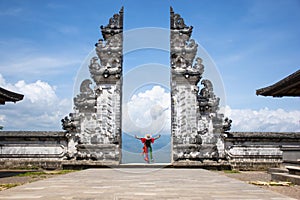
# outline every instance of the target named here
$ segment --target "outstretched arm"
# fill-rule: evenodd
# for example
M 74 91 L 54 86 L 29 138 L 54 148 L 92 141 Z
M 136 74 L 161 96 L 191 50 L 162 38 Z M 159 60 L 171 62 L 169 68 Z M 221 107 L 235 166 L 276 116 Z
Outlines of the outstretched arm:
M 155 140 L 161 137 L 160 133 L 157 137 L 154 137 L 154 141 Z
M 141 138 L 135 135 L 136 140 L 137 139 L 141 139 Z

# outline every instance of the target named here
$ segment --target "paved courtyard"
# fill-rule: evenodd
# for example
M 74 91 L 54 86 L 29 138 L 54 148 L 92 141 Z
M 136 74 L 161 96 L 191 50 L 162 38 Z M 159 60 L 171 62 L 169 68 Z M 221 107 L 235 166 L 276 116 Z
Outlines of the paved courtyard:
M 51 199 L 78 199 L 88 200 L 97 199 L 130 200 L 128 199 L 139 200 L 170 199 L 187 200 L 197 199 L 209 200 L 213 199 L 222 200 L 230 200 L 234 199 L 238 200 L 247 199 L 263 200 L 267 199 L 272 200 L 286 200 L 293 199 L 273 192 L 264 190 L 256 186 L 250 185 L 240 181 L 209 171 L 201 169 L 181 169 L 129 168 L 111 169 L 88 169 L 35 182 L 24 185 L 0 192 L 0 200 L 11 199 L 44 199 L 42 200 Z

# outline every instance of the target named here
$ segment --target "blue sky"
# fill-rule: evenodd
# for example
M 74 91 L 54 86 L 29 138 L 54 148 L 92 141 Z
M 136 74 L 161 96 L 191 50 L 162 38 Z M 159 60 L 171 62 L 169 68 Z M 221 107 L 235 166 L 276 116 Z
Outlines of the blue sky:
M 285 124 L 286 128 L 279 130 L 286 131 L 300 131 L 300 109 L 299 98 L 276 98 L 256 96 L 255 90 L 274 83 L 299 69 L 300 63 L 300 1 L 294 0 L 233 0 L 229 1 L 213 0 L 193 0 L 171 1 L 160 0 L 144 1 L 116 1 L 42 0 L 0 0 L 0 86 L 25 94 L 25 100 L 14 105 L 10 103 L 0 108 L 0 123 L 8 130 L 55 130 L 60 129 L 60 119 L 69 113 L 72 108 L 73 88 L 78 73 L 87 55 L 92 51 L 97 40 L 102 37 L 99 29 L 100 25 L 106 25 L 111 16 L 124 6 L 124 30 L 129 31 L 133 29 L 148 27 L 156 27 L 169 29 L 169 10 L 170 6 L 185 19 L 186 24 L 194 27 L 192 36 L 208 53 L 215 63 L 223 82 L 229 114 L 233 121 L 234 130 L 245 131 L 269 131 L 276 130 Z M 168 52 L 149 50 L 130 53 L 124 56 L 124 72 L 128 71 L 138 65 L 152 62 L 169 66 L 169 57 Z M 265 123 L 263 127 L 259 125 Z

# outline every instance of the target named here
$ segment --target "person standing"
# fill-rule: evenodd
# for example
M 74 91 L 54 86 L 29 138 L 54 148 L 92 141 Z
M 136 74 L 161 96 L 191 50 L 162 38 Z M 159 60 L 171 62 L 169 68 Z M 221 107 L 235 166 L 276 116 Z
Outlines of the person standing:
M 151 135 L 149 134 L 145 134 L 147 135 L 143 138 L 137 137 L 135 134 L 135 138 L 141 140 L 141 142 L 145 145 L 143 146 L 143 150 L 142 154 L 144 155 L 144 159 L 147 163 L 151 163 L 150 162 L 151 159 L 151 162 L 155 162 L 154 161 L 152 153 L 152 145 L 150 144 L 154 143 L 155 140 L 161 137 L 161 135 L 159 135 L 156 137 L 151 137 Z M 149 159 L 149 153 L 150 154 L 150 161 Z

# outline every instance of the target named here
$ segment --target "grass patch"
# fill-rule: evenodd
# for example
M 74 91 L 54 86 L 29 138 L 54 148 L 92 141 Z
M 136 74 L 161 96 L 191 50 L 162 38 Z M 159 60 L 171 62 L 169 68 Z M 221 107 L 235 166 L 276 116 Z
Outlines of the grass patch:
M 222 172 L 229 174 L 233 174 L 240 173 L 240 171 L 236 170 L 225 170 Z
M 51 171 L 50 174 L 56 174 L 60 175 L 67 174 L 69 173 L 79 171 L 77 170 L 60 170 L 58 171 Z
M 6 184 L 0 184 L 0 191 L 8 189 L 14 187 L 21 185 L 22 184 L 16 183 L 10 183 Z
M 36 172 L 29 172 L 21 173 L 15 176 L 22 177 L 28 177 L 26 176 L 34 177 L 44 175 L 47 173 L 45 172 L 40 171 Z
M 24 177 L 29 177 L 27 176 L 35 178 L 39 177 L 46 178 L 47 175 L 61 175 L 77 171 L 75 170 L 60 170 L 56 171 L 35 171 L 31 172 L 21 173 L 15 176 Z

